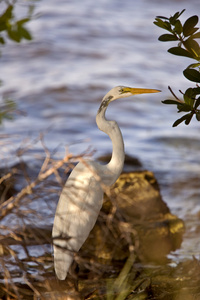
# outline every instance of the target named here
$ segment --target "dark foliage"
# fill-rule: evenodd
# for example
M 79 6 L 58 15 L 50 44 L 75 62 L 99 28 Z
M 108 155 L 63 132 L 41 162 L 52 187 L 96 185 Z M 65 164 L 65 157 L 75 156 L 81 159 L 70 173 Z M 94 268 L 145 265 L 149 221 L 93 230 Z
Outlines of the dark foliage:
M 182 24 L 179 18 L 185 10 L 180 11 L 182 12 L 177 12 L 172 16 L 168 18 L 161 16 L 156 17 L 154 24 L 159 27 L 169 32 L 169 33 L 161 35 L 158 39 L 163 42 L 169 42 L 174 41 L 178 42 L 178 46 L 168 49 L 168 52 L 175 55 L 187 57 L 196 60 L 196 63 L 190 64 L 183 72 L 183 74 L 189 81 L 196 82 L 196 87 L 191 87 L 187 89 L 183 95 L 183 100 L 181 100 L 170 90 L 175 98 L 174 100 L 168 100 L 161 101 L 165 104 L 173 104 L 177 105 L 178 112 L 188 112 L 186 114 L 174 122 L 173 127 L 178 125 L 185 120 L 185 124 L 188 125 L 195 114 L 197 121 L 200 121 L 200 110 L 198 109 L 200 104 L 200 88 L 197 83 L 200 83 L 200 46 L 196 40 L 200 38 L 200 32 L 198 27 L 196 27 L 198 20 L 198 16 L 195 15 L 189 18 Z

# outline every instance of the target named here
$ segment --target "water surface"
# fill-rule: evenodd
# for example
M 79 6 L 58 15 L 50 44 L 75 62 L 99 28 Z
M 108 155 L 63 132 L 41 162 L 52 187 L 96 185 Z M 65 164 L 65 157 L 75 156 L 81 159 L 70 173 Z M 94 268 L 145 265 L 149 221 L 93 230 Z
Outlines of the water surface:
M 26 112 L 26 116 L 17 116 L 14 122 L 5 121 L 0 133 L 12 135 L 11 139 L 1 147 L 2 165 L 16 163 L 15 149 L 21 146 L 27 139 L 34 140 L 43 131 L 46 145 L 51 151 L 57 148 L 57 157 L 63 157 L 66 147 L 74 153 L 81 153 L 91 145 L 96 152 L 94 157 L 111 152 L 111 143 L 105 135 L 96 128 L 95 115 L 102 97 L 115 85 L 124 85 L 160 89 L 163 93 L 152 95 L 142 95 L 110 104 L 108 111 L 108 118 L 117 120 L 121 128 L 124 137 L 126 153 L 138 157 L 141 161 L 144 168 L 154 171 L 161 186 L 161 192 L 171 211 L 185 220 L 187 231 L 182 248 L 174 254 L 176 260 L 194 255 L 199 256 L 200 246 L 198 235 L 198 227 L 200 206 L 199 195 L 199 147 L 200 143 L 199 132 L 199 125 L 194 119 L 190 126 L 181 125 L 175 129 L 170 126 L 178 118 L 174 107 L 165 106 L 160 102 L 169 96 L 168 85 L 179 95 L 178 89 L 184 90 L 191 85 L 182 75 L 182 71 L 191 61 L 186 58 L 181 58 L 168 54 L 167 49 L 171 46 L 156 40 L 164 32 L 152 24 L 156 15 L 168 16 L 185 8 L 184 19 L 196 13 L 196 9 L 199 5 L 199 0 L 185 1 L 150 1 L 146 0 L 136 1 L 111 1 L 100 0 L 96 2 L 91 0 L 79 1 L 46 0 L 36 3 L 36 11 L 40 16 L 28 24 L 34 38 L 31 42 L 24 42 L 18 45 L 9 42 L 2 50 L 1 65 L 1 77 L 4 82 L 1 92 L 16 100 L 19 109 Z M 33 159 L 33 154 L 44 153 L 40 144 L 36 143 L 28 159 Z M 24 7 L 18 7 L 19 13 L 24 14 Z

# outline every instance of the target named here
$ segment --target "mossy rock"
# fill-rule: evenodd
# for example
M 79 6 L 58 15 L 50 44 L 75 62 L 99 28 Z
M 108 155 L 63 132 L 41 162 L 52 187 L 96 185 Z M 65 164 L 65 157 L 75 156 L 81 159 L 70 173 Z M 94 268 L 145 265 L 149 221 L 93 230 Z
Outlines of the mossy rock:
M 136 171 L 122 174 L 112 188 L 106 192 L 104 203 L 96 224 L 82 248 L 81 253 L 84 257 L 92 260 L 96 259 L 107 264 L 112 264 L 113 261 L 126 259 L 129 254 L 129 250 L 134 248 L 137 255 L 137 259 L 144 262 L 154 262 L 163 263 L 167 261 L 166 255 L 180 247 L 182 240 L 182 236 L 184 232 L 184 225 L 183 221 L 171 213 L 167 205 L 162 199 L 158 184 L 153 173 L 149 171 Z

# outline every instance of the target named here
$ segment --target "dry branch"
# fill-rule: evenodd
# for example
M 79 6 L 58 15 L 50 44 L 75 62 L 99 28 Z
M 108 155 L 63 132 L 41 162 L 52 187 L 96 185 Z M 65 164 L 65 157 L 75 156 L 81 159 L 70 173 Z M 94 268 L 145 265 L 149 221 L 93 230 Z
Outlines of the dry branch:
M 48 159 L 48 163 L 46 157 L 39 173 L 37 178 L 29 184 L 22 189 L 17 195 L 11 197 L 6 201 L 0 205 L 0 212 L 1 210 L 0 216 L 0 220 L 1 220 L 9 213 L 15 208 L 18 206 L 19 202 L 23 197 L 27 195 L 32 194 L 32 191 L 38 184 L 46 179 L 53 174 L 57 175 L 57 170 L 61 168 L 64 164 L 68 163 L 70 159 L 75 158 L 77 159 L 78 157 L 79 156 L 75 157 L 71 154 L 67 154 L 63 159 L 58 161 L 52 166 L 48 169 L 47 168 L 49 164 L 50 158 L 49 156 Z

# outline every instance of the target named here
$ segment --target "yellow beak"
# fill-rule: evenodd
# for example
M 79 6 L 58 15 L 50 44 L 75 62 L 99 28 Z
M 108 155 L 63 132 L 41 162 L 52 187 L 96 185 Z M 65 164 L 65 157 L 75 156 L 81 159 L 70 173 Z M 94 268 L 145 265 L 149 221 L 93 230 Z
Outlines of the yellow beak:
M 127 87 L 127 92 L 129 92 L 134 95 L 148 93 L 157 93 L 162 91 L 154 89 L 136 88 L 131 88 Z

